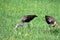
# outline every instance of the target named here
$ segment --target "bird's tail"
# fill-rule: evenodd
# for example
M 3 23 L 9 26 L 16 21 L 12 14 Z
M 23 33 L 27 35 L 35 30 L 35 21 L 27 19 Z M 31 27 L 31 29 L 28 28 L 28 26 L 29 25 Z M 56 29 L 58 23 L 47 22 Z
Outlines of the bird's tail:
M 57 26 L 58 30 L 60 30 L 60 26 L 58 24 Z
M 60 25 L 56 24 L 56 29 L 57 27 L 59 31 L 60 29 Z

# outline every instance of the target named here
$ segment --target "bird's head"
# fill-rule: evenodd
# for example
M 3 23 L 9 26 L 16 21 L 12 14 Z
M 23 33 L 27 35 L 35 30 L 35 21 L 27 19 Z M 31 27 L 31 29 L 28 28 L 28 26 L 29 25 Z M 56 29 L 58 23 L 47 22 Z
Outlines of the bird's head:
M 48 17 L 48 15 L 45 15 L 45 17 Z
M 34 17 L 39 17 L 36 15 L 34 15 Z
M 46 18 L 51 16 L 45 15 L 45 19 Z

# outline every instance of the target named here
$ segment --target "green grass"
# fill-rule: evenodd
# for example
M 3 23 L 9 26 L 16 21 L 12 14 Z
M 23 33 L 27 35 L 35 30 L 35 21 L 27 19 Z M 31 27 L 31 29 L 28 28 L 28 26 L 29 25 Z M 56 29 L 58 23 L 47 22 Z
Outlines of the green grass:
M 48 26 L 46 22 L 45 21 L 44 15 L 45 17 L 45 15 L 49 15 L 54 17 L 58 23 L 59 25 L 60 23 L 60 0 L 0 0 L 0 40 L 60 40 L 60 32 L 53 29 L 55 28 L 52 29 L 54 30 L 50 29 L 53 30 L 49 32 L 48 30 Z M 27 24 L 20 28 L 20 27 L 16 30 L 14 30 L 14 29 L 16 25 L 16 24 L 21 22 L 21 17 L 25 15 L 29 15 L 27 14 L 35 14 L 39 16 L 30 22 L 30 27 L 31 25 L 30 29 L 26 28 L 28 27 Z

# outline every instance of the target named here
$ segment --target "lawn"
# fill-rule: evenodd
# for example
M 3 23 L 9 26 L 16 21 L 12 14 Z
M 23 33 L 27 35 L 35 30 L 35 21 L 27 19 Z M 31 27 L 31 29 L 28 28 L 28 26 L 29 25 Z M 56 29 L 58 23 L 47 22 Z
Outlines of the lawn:
M 59 26 L 60 22 L 60 0 L 0 0 L 0 40 L 60 40 L 60 30 L 55 30 L 57 29 L 52 27 L 50 32 L 49 30 L 48 32 L 48 25 L 45 21 L 45 17 L 44 19 L 45 15 L 49 15 L 54 17 L 56 20 Z M 28 27 L 26 23 L 25 24 L 23 27 L 19 27 L 18 29 L 14 29 L 17 23 L 21 23 L 21 17 L 25 15 L 29 15 L 30 14 L 35 14 L 39 17 L 37 17 L 33 20 L 30 22 L 30 29 L 28 29 Z

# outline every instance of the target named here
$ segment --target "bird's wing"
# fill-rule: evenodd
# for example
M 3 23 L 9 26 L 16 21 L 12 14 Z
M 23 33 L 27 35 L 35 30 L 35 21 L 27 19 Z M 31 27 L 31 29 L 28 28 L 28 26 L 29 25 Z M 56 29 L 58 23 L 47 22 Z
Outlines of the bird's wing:
M 48 22 L 49 20 L 49 22 L 56 21 L 52 18 L 49 18 Z

